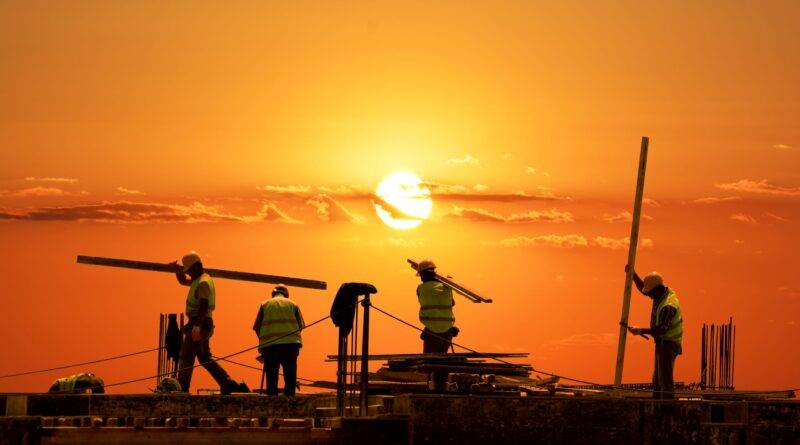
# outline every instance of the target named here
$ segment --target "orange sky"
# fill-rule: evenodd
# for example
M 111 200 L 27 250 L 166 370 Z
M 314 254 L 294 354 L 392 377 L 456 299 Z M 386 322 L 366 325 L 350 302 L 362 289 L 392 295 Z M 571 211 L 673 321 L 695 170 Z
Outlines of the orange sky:
M 191 248 L 200 251 L 209 266 L 328 280 L 330 291 L 292 290 L 308 321 L 325 316 L 338 284 L 361 279 L 377 285 L 376 305 L 411 320 L 416 319 L 415 279 L 404 258 L 433 257 L 444 271 L 496 299 L 493 305 L 475 305 L 459 298 L 456 313 L 462 342 L 483 350 L 529 351 L 533 366 L 604 383 L 612 381 L 629 222 L 640 136 L 652 137 L 641 238 L 649 239 L 639 251 L 639 270 L 660 270 L 681 298 L 686 326 L 684 353 L 677 362 L 676 379 L 689 382 L 699 379 L 699 325 L 733 316 L 738 325 L 736 382 L 740 388 L 800 387 L 800 285 L 794 280 L 800 201 L 800 74 L 797 3 L 643 2 L 488 2 L 465 5 L 461 2 L 286 2 L 189 3 L 5 1 L 0 6 L 0 268 L 4 279 L 0 374 L 145 349 L 156 341 L 157 313 L 181 310 L 185 291 L 168 275 L 75 265 L 77 253 L 169 262 Z M 433 218 L 411 232 L 393 231 L 378 220 L 367 196 L 384 176 L 399 170 L 412 171 L 435 185 Z M 242 349 L 256 341 L 250 327 L 268 286 L 220 281 L 213 350 L 220 355 Z M 336 348 L 333 326 L 327 323 L 306 333 L 299 375 L 334 380 L 333 368 L 321 360 Z M 417 334 L 376 314 L 373 327 L 374 352 L 409 352 L 421 349 Z M 109 383 L 155 373 L 154 356 L 91 367 Z M 647 381 L 652 369 L 652 344 L 630 338 L 624 380 Z M 59 373 L 0 381 L 0 391 L 45 389 Z M 646 324 L 650 301 L 635 293 L 630 322 Z M 228 365 L 230 373 L 257 386 L 258 373 Z M 201 369 L 194 386 L 211 387 L 211 379 Z M 149 383 L 115 389 L 143 391 Z

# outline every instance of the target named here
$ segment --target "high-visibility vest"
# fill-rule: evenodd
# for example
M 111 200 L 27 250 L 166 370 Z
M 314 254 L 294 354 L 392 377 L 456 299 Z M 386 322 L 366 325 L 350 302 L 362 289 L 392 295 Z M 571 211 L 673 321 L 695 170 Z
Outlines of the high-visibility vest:
M 682 314 L 679 301 L 675 292 L 670 289 L 669 288 L 667 297 L 664 297 L 657 307 L 655 317 L 656 324 L 660 318 L 660 313 L 665 307 L 670 306 L 675 308 L 676 312 L 665 334 L 661 336 L 661 340 L 664 340 L 674 342 L 678 344 L 682 344 L 683 326 Z
M 76 385 L 79 374 L 70 376 L 57 379 L 58 387 L 58 392 L 70 392 L 74 390 Z
M 299 331 L 300 327 L 296 314 L 297 306 L 294 302 L 283 296 L 275 296 L 263 303 L 261 307 L 262 313 L 262 323 L 259 332 L 260 347 L 265 347 L 280 344 L 302 344 L 301 336 Z
M 455 320 L 453 309 L 453 298 L 451 289 L 438 281 L 427 281 L 420 284 L 417 289 L 418 300 L 420 304 L 419 317 L 420 321 L 431 331 L 435 333 L 444 333 L 454 326 Z
M 214 283 L 209 274 L 204 273 L 199 277 L 192 281 L 186 300 L 186 307 L 185 312 L 188 317 L 192 317 L 197 316 L 200 308 L 200 300 L 196 294 L 200 283 L 204 282 L 208 284 L 209 291 L 208 300 L 208 309 L 207 316 L 212 318 L 213 311 L 215 308 L 215 288 Z

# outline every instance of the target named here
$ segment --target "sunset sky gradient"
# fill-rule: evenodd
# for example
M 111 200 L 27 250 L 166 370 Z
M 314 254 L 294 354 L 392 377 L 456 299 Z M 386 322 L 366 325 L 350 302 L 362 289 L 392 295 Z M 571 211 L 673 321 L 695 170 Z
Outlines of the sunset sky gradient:
M 325 316 L 339 283 L 363 280 L 377 285 L 376 306 L 416 322 L 416 278 L 404 259 L 433 258 L 443 271 L 496 301 L 488 306 L 457 299 L 458 341 L 481 350 L 530 352 L 533 367 L 594 381 L 612 382 L 640 137 L 652 138 L 637 270 L 659 270 L 681 299 L 685 322 L 684 353 L 677 361 L 676 380 L 693 383 L 699 379 L 700 325 L 734 318 L 737 325 L 736 382 L 739 388 L 800 388 L 800 284 L 797 277 L 800 200 L 800 52 L 799 2 L 475 2 L 305 2 L 7 1 L 0 3 L 0 267 L 4 279 L 0 375 L 155 347 L 158 312 L 180 312 L 186 292 L 170 275 L 76 265 L 77 254 L 168 262 L 197 249 L 208 266 L 327 280 L 329 291 L 291 290 L 309 322 Z M 256 344 L 251 323 L 270 286 L 219 280 L 212 351 L 221 356 Z M 433 200 L 432 218 L 412 231 L 394 231 L 379 220 L 370 201 L 379 180 L 397 171 L 414 172 L 429 185 Z M 299 376 L 335 381 L 334 367 L 322 360 L 336 349 L 335 328 L 328 322 L 305 333 Z M 372 325 L 372 352 L 420 352 L 419 334 L 377 314 Z M 154 374 L 154 354 L 87 368 L 110 383 Z M 629 337 L 624 381 L 650 381 L 653 345 Z M 66 371 L 0 381 L 0 391 L 41 391 Z M 648 324 L 650 300 L 634 293 L 630 324 Z M 233 376 L 257 387 L 259 373 L 226 364 Z M 209 376 L 200 370 L 193 387 L 214 387 Z M 145 391 L 152 381 L 116 388 L 112 391 Z M 256 365 L 253 352 L 238 359 Z

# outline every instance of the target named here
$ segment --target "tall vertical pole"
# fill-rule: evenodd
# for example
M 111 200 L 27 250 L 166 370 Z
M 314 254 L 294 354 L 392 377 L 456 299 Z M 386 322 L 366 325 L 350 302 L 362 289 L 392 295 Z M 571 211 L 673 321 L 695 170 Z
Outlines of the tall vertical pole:
M 360 406 L 359 415 L 363 417 L 368 414 L 368 388 L 369 374 L 368 367 L 369 345 L 370 306 L 371 305 L 370 294 L 366 293 L 362 302 L 363 310 L 362 334 L 361 369 L 360 384 L 361 382 L 360 397 Z
M 159 325 L 158 344 L 157 363 L 156 384 L 157 387 L 162 378 L 161 375 L 163 372 L 163 360 L 165 353 L 163 348 L 165 335 L 164 336 L 165 329 L 164 324 L 165 326 L 164 314 L 159 313 Z
M 641 144 L 639 162 L 637 182 L 632 219 L 631 231 L 627 264 L 629 265 L 625 283 L 622 306 L 622 310 L 619 329 L 619 335 L 618 348 L 614 384 L 615 388 L 619 388 L 622 380 L 627 333 L 627 326 L 629 314 L 631 293 L 632 289 L 632 279 L 635 267 L 635 261 L 638 242 L 640 220 L 649 142 L 649 137 L 642 137 Z

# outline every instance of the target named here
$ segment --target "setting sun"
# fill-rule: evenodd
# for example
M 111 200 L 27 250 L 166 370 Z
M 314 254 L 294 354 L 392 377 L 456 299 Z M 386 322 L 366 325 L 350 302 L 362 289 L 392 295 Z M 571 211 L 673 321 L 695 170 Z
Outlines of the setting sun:
M 422 183 L 421 179 L 412 173 L 404 172 L 398 172 L 387 177 L 377 186 L 375 208 L 380 219 L 391 228 L 402 230 L 408 230 L 417 227 L 430 215 L 432 208 L 432 202 L 429 188 Z

